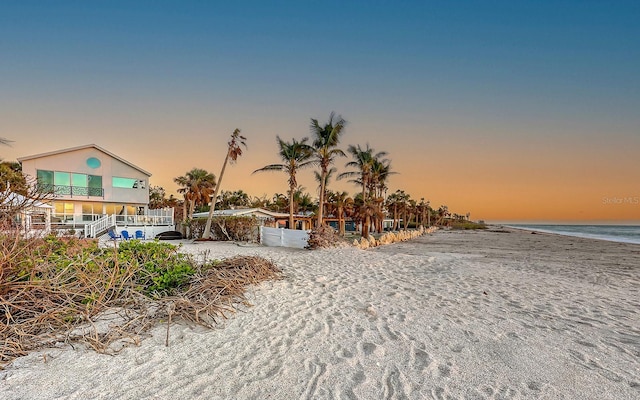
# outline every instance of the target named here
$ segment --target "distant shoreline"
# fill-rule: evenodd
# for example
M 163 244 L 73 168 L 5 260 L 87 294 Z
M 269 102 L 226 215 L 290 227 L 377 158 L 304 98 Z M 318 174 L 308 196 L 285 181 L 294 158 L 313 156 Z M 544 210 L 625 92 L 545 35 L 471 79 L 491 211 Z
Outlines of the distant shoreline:
M 634 225 L 582 225 L 560 224 L 521 224 L 513 225 L 503 224 L 502 227 L 513 229 L 538 233 L 573 237 L 578 238 L 611 242 L 633 244 L 640 244 L 640 226 Z

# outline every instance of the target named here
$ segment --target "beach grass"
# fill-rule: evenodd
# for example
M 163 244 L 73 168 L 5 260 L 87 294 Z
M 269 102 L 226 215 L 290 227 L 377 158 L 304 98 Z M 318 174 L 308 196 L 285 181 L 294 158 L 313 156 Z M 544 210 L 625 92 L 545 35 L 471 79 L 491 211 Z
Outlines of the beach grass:
M 479 223 L 471 221 L 452 221 L 450 226 L 452 229 L 461 230 L 467 230 L 488 229 L 487 225 L 483 223 Z

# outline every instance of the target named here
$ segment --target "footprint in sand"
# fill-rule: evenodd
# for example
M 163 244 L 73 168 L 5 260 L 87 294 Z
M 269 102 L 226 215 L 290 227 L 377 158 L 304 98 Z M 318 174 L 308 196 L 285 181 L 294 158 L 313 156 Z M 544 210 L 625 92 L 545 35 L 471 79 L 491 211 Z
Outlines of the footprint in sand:
M 374 353 L 377 348 L 375 344 L 367 342 L 365 342 L 359 345 L 359 347 L 361 352 L 366 356 L 368 356 Z
M 412 354 L 413 362 L 415 369 L 421 371 L 428 368 L 432 361 L 430 355 L 426 352 L 420 349 L 414 349 Z

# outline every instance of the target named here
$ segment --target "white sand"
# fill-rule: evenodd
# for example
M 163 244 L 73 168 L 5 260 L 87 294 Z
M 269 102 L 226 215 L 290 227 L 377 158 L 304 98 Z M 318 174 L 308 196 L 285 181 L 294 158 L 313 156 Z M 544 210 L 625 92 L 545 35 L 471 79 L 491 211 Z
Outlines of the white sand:
M 78 349 L 50 349 L 18 359 L 0 375 L 0 399 L 107 399 L 350 398 L 369 399 L 392 398 L 447 398 L 640 399 L 640 246 L 516 231 L 508 233 L 488 232 L 441 232 L 412 241 L 365 251 L 353 249 L 311 251 L 276 248 L 248 247 L 217 243 L 186 245 L 185 250 L 197 253 L 209 248 L 211 257 L 220 258 L 237 254 L 256 254 L 272 259 L 287 274 L 286 280 L 263 283 L 249 295 L 255 306 L 230 318 L 222 329 L 210 330 L 177 325 L 171 328 L 170 348 L 164 346 L 166 325 L 160 326 L 138 347 L 128 347 L 115 357 Z

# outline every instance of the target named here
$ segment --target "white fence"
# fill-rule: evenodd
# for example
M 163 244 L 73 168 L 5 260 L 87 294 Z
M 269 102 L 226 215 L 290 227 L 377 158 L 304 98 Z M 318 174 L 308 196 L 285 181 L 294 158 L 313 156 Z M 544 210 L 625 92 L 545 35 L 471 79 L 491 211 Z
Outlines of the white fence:
M 260 241 L 262 245 L 273 247 L 281 247 L 304 248 L 307 246 L 309 235 L 309 231 L 299 230 L 295 230 L 280 228 L 272 228 L 261 226 L 260 229 Z

